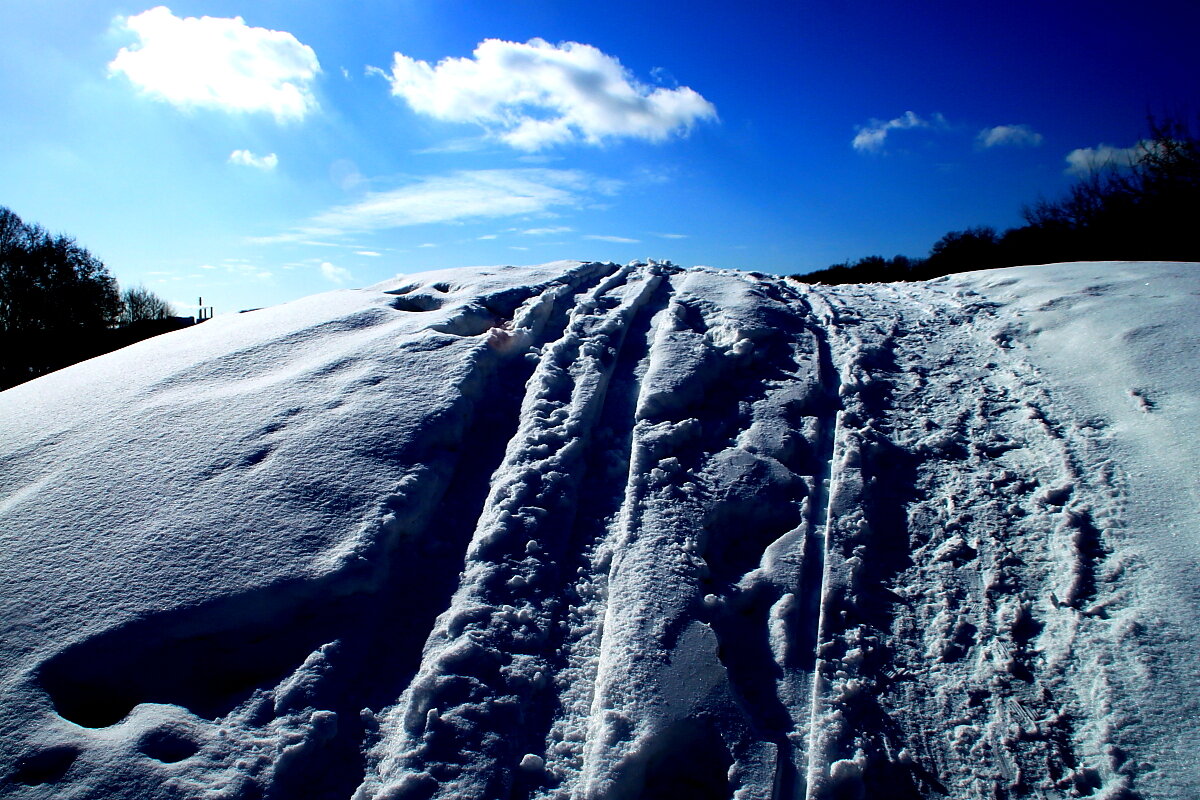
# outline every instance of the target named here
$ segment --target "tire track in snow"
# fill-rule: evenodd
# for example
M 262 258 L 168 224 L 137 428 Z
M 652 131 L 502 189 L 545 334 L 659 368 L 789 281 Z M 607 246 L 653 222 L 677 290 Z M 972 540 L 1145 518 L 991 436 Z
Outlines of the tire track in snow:
M 776 689 L 790 716 L 792 727 L 780 752 L 791 752 L 791 763 L 778 771 L 771 798 L 781 800 L 802 795 L 810 781 L 809 769 L 820 757 L 814 758 L 814 727 L 821 698 L 820 646 L 829 589 L 827 565 L 830 520 L 836 511 L 835 501 L 839 494 L 841 473 L 834 466 L 845 458 L 842 424 L 841 380 L 829 334 L 836 321 L 836 311 L 817 294 L 802 292 L 784 282 L 781 287 L 798 314 L 803 317 L 816 343 L 818 384 L 823 401 L 817 409 L 812 431 L 813 451 L 813 477 L 803 543 L 799 550 L 799 568 L 795 570 L 789 587 L 795 591 L 784 593 L 771 609 L 773 647 L 781 652 L 777 660 L 782 673 Z
M 680 288 L 656 328 L 649 367 L 641 387 L 626 497 L 608 571 L 607 610 L 582 775 L 568 796 L 595 798 L 651 797 L 671 790 L 699 798 L 785 796 L 795 787 L 789 700 L 774 693 L 775 678 L 792 667 L 796 610 L 813 479 L 824 467 L 813 462 L 816 421 L 824 406 L 817 345 L 806 314 L 792 307 L 778 282 L 696 270 L 678 277 Z
M 829 335 L 840 344 L 848 438 L 858 443 L 852 470 L 839 458 L 834 467 L 855 484 L 861 496 L 839 512 L 831 501 L 830 551 L 821 640 L 823 662 L 816 681 L 807 796 L 978 797 L 1061 797 L 1103 789 L 1124 797 L 1130 787 L 1103 743 L 1111 740 L 1111 723 L 1088 702 L 1105 679 L 1103 667 L 1087 682 L 1070 674 L 1069 650 L 1095 614 L 1112 602 L 1112 571 L 1099 566 L 1106 553 L 1103 531 L 1118 511 L 1112 471 L 1064 407 L 1048 396 L 1037 376 L 987 336 L 987 305 L 921 286 L 870 286 L 815 289 L 840 311 Z M 1081 645 L 1101 659 L 1110 633 L 1092 625 Z M 911 459 L 911 475 L 890 475 L 878 466 L 896 458 Z M 898 492 L 903 513 L 880 514 L 882 494 Z M 1083 615 L 1075 607 L 1097 599 L 1099 604 Z
M 543 798 L 547 782 L 555 786 L 572 785 L 582 767 L 583 749 L 594 692 L 599 649 L 603 631 L 607 582 L 601 564 L 607 561 L 620 518 L 630 464 L 638 388 L 648 366 L 654 320 L 666 308 L 673 291 L 669 274 L 654 292 L 657 296 L 634 315 L 624 344 L 614 366 L 610 386 L 594 430 L 584 479 L 591 489 L 581 495 L 567 561 L 569 575 L 572 564 L 577 577 L 564 593 L 565 612 L 562 617 L 555 683 L 559 690 L 545 742 L 543 771 L 530 786 L 530 791 Z
M 1134 797 L 1115 740 L 1114 698 L 1124 693 L 1113 684 L 1108 665 L 1119 658 L 1120 627 L 1107 619 L 1122 603 L 1118 581 L 1128 566 L 1112 556 L 1116 549 L 1108 532 L 1118 527 L 1123 505 L 1121 480 L 1099 443 L 1103 425 L 1075 417 L 1068 405 L 1048 391 L 1036 370 L 1005 346 L 1006 339 L 989 317 L 990 307 L 970 291 L 940 297 L 935 285 L 924 289 L 925 302 L 947 305 L 953 322 L 969 319 L 975 347 L 993 346 L 992 376 L 976 390 L 977 420 L 967 432 L 973 474 L 986 501 L 969 504 L 978 510 L 967 528 L 1004 530 L 1007 536 L 980 548 L 981 555 L 991 551 L 977 641 L 984 642 L 988 628 L 996 631 L 993 714 L 984 729 L 1013 796 L 1048 796 L 1099 793 L 1123 797 Z M 958 655 L 952 645 L 943 654 Z
M 907 768 L 893 766 L 894 742 L 880 719 L 874 698 L 892 651 L 886 634 L 895 597 L 888 584 L 905 560 L 904 531 L 895 518 L 905 499 L 903 488 L 910 464 L 879 432 L 875 417 L 891 400 L 885 383 L 875 378 L 891 361 L 896 327 L 862 315 L 862 310 L 809 290 L 810 302 L 822 308 L 822 318 L 839 375 L 837 391 L 841 399 L 830 456 L 830 482 L 824 522 L 824 555 L 816 660 L 813 672 L 805 787 L 806 798 L 824 798 L 886 789 L 895 797 L 919 796 Z M 890 483 L 881 486 L 879 473 L 887 473 Z
M 759 676 L 805 668 L 791 641 L 812 625 L 796 616 L 816 475 L 827 472 L 816 441 L 827 402 L 820 349 L 806 308 L 798 314 L 780 283 L 731 274 L 644 265 L 627 269 L 580 304 L 564 337 L 544 351 L 525 402 L 521 431 L 514 437 L 480 522 L 458 595 L 431 637 L 421 674 L 386 720 L 362 796 L 636 797 L 686 785 L 695 797 L 764 796 L 779 787 L 785 797 L 797 786 L 792 699 L 778 697 Z M 621 507 L 607 529 L 555 511 L 542 490 L 525 507 L 514 499 L 550 475 L 566 500 L 591 476 L 620 480 Z M 613 425 L 627 428 L 614 462 L 597 457 L 595 436 L 604 440 L 607 409 Z M 575 588 L 561 592 L 563 561 L 583 569 Z M 608 383 L 619 370 L 621 395 L 610 399 Z M 523 626 L 539 632 L 530 643 L 512 632 Z M 528 742 L 550 726 L 541 751 Z M 595 541 L 583 563 L 566 549 L 587 548 Z M 632 327 L 649 345 L 625 342 Z M 699 776 L 688 766 L 697 755 L 705 765 Z M 522 730 L 503 742 L 494 733 L 500 730 Z M 662 290 L 646 285 L 648 274 L 664 282 Z M 543 554 L 556 556 L 556 564 L 537 566 Z M 645 717 L 645 703 L 667 711 Z M 522 507 L 537 513 L 516 525 Z M 610 354 L 598 372 L 594 355 Z M 624 461 L 628 468 L 613 476 L 612 465 Z
M 416 670 L 421 643 L 450 593 L 487 481 L 503 452 L 460 451 L 462 440 L 489 441 L 488 429 L 515 426 L 518 406 L 486 399 L 515 379 L 518 388 L 531 370 L 512 357 L 521 345 L 553 335 L 567 323 L 564 306 L 613 271 L 613 266 L 585 265 L 540 290 L 503 291 L 502 296 L 474 298 L 437 326 L 440 346 L 466 347 L 450 404 L 406 452 L 416 463 L 395 465 L 402 478 L 355 538 L 324 558 L 332 562 L 320 578 L 302 577 L 194 608 L 167 611 L 119 627 L 69 648 L 41 667 L 38 678 L 60 714 L 104 736 L 108 730 L 149 725 L 148 742 L 161 732 L 174 747 L 152 752 L 196 754 L 212 768 L 198 767 L 187 783 L 195 797 L 210 791 L 264 791 L 268 796 L 347 797 L 361 779 L 360 750 L 371 721 L 360 722 L 359 710 L 392 702 Z M 412 286 L 396 297 L 397 311 L 432 310 L 449 303 L 448 288 Z M 220 754 L 200 749 L 205 730 L 218 725 L 231 738 Z M 178 718 L 158 722 L 143 702 L 181 706 Z M 135 762 L 129 774 L 110 776 L 114 786 L 138 783 Z M 450 514 L 438 513 L 440 504 L 457 506 Z M 318 749 L 320 761 L 302 757 Z M 438 536 L 428 534 L 437 519 Z
M 565 533 L 571 530 L 588 437 L 603 404 L 608 382 L 633 316 L 652 297 L 662 277 L 662 269 L 632 265 L 618 271 L 577 302 L 562 338 L 544 348 L 522 404 L 521 422 L 497 473 L 468 551 L 460 589 L 428 639 L 421 671 L 386 721 L 372 771 L 360 794 L 419 792 L 425 796 L 484 797 L 511 793 L 522 763 L 531 773 L 540 770 L 539 755 L 521 756 L 537 732 L 524 729 L 531 714 L 536 716 L 554 669 L 546 649 L 548 637 L 559 621 L 559 562 L 567 557 Z

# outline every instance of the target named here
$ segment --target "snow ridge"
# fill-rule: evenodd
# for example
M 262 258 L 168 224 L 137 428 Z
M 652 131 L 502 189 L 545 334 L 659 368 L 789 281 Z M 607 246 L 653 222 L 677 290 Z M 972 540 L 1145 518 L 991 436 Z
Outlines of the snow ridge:
M 1147 689 L 1124 664 L 1144 657 L 1133 596 L 1142 567 L 1121 552 L 1127 487 L 1107 445 L 1106 421 L 1078 415 L 1014 343 L 994 301 L 951 283 L 813 287 L 759 274 L 639 262 L 627 265 L 562 263 L 526 270 L 444 271 L 342 297 L 340 310 L 259 311 L 271 337 L 136 379 L 149 409 L 193 401 L 230 457 L 185 493 L 136 505 L 138 487 L 123 488 L 133 529 L 149 539 L 184 529 L 152 505 L 195 506 L 244 480 L 243 504 L 280 503 L 280 530 L 314 543 L 247 570 L 216 536 L 193 549 L 215 582 L 174 598 L 149 586 L 143 605 L 102 617 L 68 607 L 78 635 L 44 640 L 21 631 L 51 629 L 50 619 L 9 625 L 0 749 L 5 797 L 47 797 L 631 800 L 672 795 L 699 798 L 1138 798 L 1136 748 L 1124 725 Z M 31 474 L 0 496 L 0 511 L 13 530 L 74 530 L 37 505 L 49 432 L 26 433 L 9 415 L 15 455 Z M 290 365 L 274 363 L 282 340 L 318 352 Z M 246 542 L 275 523 L 264 517 L 238 531 Z M 231 386 L 238 359 L 257 365 Z M 244 419 L 220 410 L 232 402 L 248 409 Z M 328 460 L 314 443 L 341 448 Z

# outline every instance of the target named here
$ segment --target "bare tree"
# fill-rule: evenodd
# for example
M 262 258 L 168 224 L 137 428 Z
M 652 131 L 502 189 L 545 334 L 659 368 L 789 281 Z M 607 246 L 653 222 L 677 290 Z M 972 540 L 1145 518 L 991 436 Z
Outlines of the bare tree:
M 174 315 L 174 311 L 170 304 L 154 293 L 143 286 L 137 286 L 125 290 L 122 294 L 123 309 L 121 315 L 121 324 L 128 325 L 144 320 L 160 320 Z

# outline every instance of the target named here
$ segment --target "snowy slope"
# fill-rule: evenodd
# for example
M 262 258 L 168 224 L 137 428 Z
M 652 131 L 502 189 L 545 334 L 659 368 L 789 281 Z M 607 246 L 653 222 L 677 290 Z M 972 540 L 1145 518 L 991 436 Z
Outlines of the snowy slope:
M 1198 404 L 1199 281 L 1194 264 L 1068 264 L 973 273 L 921 284 L 812 287 L 758 274 L 652 264 L 553 263 L 538 267 L 449 270 L 306 299 L 169 334 L 0 393 L 0 796 L 19 798 L 974 798 L 1174 798 L 1200 795 L 1200 775 L 1188 755 L 1200 747 Z

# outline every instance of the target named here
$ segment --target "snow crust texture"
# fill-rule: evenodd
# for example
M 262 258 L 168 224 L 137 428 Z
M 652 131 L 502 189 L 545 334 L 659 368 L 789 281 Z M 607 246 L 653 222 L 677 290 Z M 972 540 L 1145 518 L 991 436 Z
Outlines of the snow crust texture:
M 211 322 L 103 357 L 0 394 L 0 795 L 16 798 L 250 798 L 612 800 L 663 798 L 1160 798 L 1200 796 L 1200 775 L 1173 748 L 1196 741 L 1197 702 L 1195 598 L 1183 574 L 1196 563 L 1194 476 L 1154 467 L 1155 458 L 1126 449 L 1125 417 L 1195 408 L 1195 378 L 1160 379 L 1127 359 L 1117 380 L 1122 411 L 1072 393 L 1097 381 L 1045 355 L 1053 297 L 1076 296 L 1105 265 L 1023 268 L 920 284 L 813 287 L 759 274 L 639 262 L 625 266 L 560 262 L 539 267 L 445 270 Z M 1195 310 L 1198 281 L 1181 265 L 1125 265 L 1126 285 L 1170 279 L 1173 299 Z M 1191 528 L 1167 545 L 1135 496 L 1154 483 L 1170 525 Z

